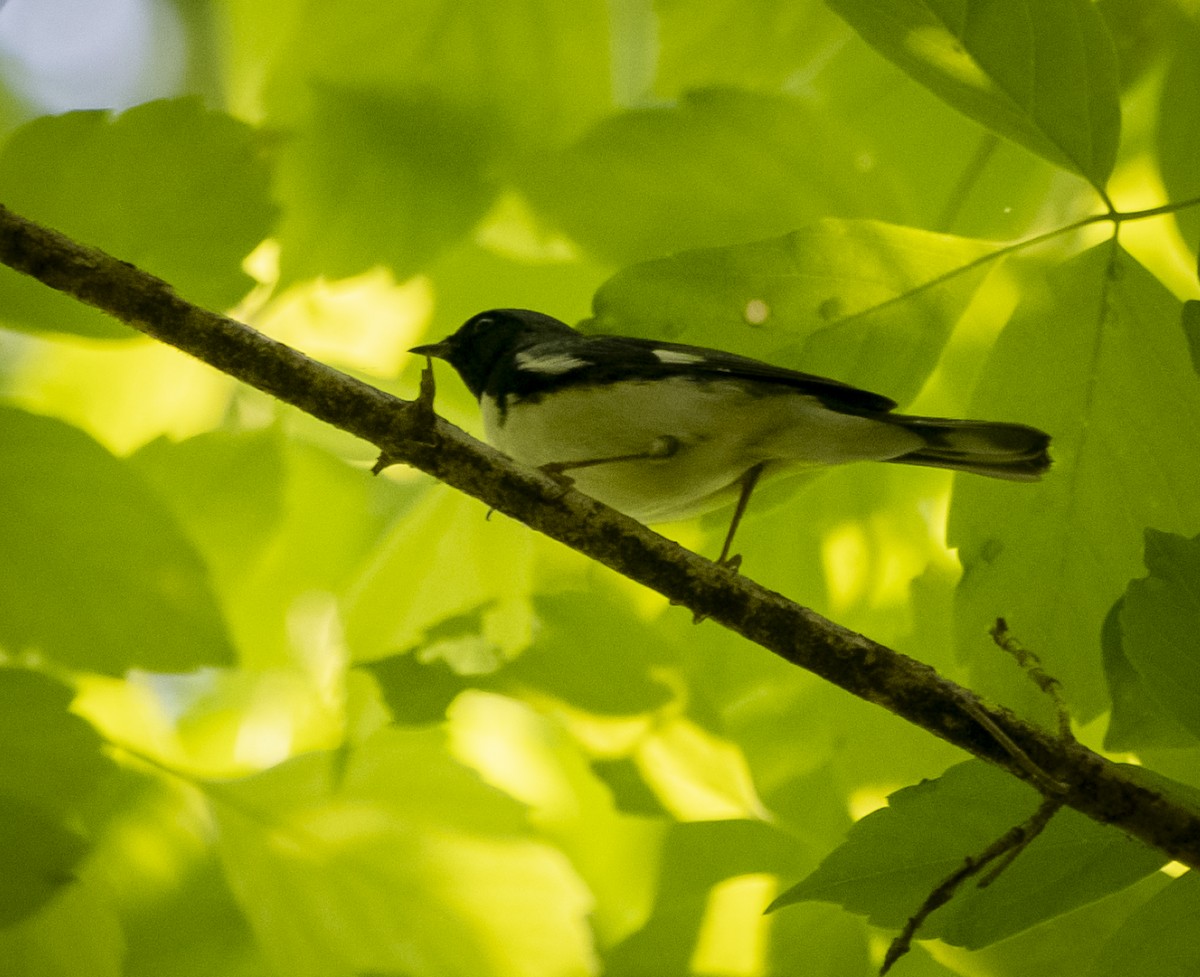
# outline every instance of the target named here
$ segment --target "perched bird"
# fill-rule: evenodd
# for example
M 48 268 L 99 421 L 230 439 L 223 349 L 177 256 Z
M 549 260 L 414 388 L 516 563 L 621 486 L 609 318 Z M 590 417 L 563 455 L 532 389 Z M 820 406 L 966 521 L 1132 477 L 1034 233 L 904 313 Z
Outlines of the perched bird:
M 865 460 L 937 467 L 1018 481 L 1035 481 L 1050 467 L 1048 434 L 1023 424 L 920 417 L 891 413 L 897 404 L 886 397 L 839 382 L 714 349 L 637 338 L 582 334 L 553 317 L 527 309 L 499 309 L 478 313 L 448 338 L 410 351 L 450 362 L 480 404 L 488 442 L 518 461 L 569 477 L 578 490 L 647 524 L 689 518 L 735 500 L 737 504 L 719 561 L 736 566 L 728 557 L 734 531 L 761 476 L 779 472 L 808 470 Z

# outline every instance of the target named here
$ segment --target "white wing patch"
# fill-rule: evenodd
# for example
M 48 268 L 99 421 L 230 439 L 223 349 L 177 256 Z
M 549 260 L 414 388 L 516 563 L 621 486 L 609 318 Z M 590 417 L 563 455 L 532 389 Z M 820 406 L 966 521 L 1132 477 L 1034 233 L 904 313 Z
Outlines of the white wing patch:
M 704 356 L 671 349 L 655 349 L 652 354 L 661 362 L 665 364 L 679 364 L 683 365 L 704 362 L 705 358 Z
M 566 373 L 574 369 L 590 365 L 588 361 L 563 353 L 540 355 L 534 352 L 521 352 L 516 355 L 515 362 L 517 368 L 524 371 L 546 375 L 558 375 Z

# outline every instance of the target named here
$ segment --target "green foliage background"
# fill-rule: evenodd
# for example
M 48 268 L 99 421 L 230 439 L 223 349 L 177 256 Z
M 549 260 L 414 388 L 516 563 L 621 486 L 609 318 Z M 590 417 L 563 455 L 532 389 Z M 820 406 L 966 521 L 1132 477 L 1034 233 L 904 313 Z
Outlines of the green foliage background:
M 593 0 L 551 5 L 533 0 L 176 0 L 188 40 L 187 92 L 127 109 L 39 117 L 13 90 L 0 96 L 0 202 L 169 279 L 182 294 L 408 397 L 421 366 L 403 351 L 486 307 L 530 306 L 594 328 L 718 346 L 880 390 L 913 412 L 1027 421 L 1054 434 L 1055 470 L 1036 487 L 884 466 L 860 466 L 763 489 L 739 538 L 747 574 L 1037 720 L 1051 722 L 1047 703 L 986 635 L 998 615 L 1061 683 L 1081 740 L 1200 788 L 1200 334 L 1195 313 L 1200 173 L 1200 11 L 1193 0 Z M 6 975 L 507 977 L 872 974 L 890 937 L 942 876 L 1036 808 L 1033 791 L 776 659 L 408 470 L 370 478 L 370 450 L 3 268 L 0 272 L 0 971 Z M 938 911 L 898 975 L 1190 975 L 1200 972 L 1200 896 L 1195 879 L 1119 833 L 1065 813 L 997 882 Z M 477 432 L 476 408 L 451 374 L 440 374 L 439 410 Z M 725 514 L 665 531 L 711 554 Z M 1088 215 L 1164 206 L 1173 212 L 1083 224 Z

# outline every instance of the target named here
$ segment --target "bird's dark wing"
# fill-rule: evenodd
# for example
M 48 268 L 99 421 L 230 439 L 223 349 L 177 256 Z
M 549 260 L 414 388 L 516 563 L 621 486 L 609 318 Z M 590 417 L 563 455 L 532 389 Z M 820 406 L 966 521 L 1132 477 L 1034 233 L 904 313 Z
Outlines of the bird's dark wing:
M 785 387 L 816 398 L 831 409 L 852 413 L 873 413 L 890 411 L 897 406 L 896 402 L 882 395 L 831 379 L 805 373 L 715 349 L 629 337 L 607 336 L 585 336 L 583 345 L 571 344 L 570 350 L 587 363 L 571 373 L 571 383 L 590 382 L 600 384 L 637 378 L 646 379 L 701 375 L 716 380 L 742 380 L 764 385 Z M 548 348 L 554 344 L 539 344 L 538 349 Z

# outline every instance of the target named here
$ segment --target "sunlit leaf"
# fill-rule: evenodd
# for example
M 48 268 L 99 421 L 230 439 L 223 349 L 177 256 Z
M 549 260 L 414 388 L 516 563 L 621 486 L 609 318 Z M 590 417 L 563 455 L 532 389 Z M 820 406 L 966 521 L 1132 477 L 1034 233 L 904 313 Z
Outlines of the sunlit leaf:
M 781 237 L 742 245 L 691 251 L 629 267 L 602 284 L 595 297 L 595 331 L 639 335 L 722 348 L 868 387 L 901 401 L 912 398 L 931 372 L 953 326 L 978 287 L 987 268 L 965 268 L 993 248 L 984 242 L 873 222 L 828 219 Z
M 7 475 L 0 481 L 0 510 L 3 514 L 5 542 L 0 551 L 0 641 L 14 651 L 35 650 L 67 666 L 119 675 L 132 668 L 166 672 L 230 663 L 234 655 L 202 562 L 167 510 L 126 464 L 114 458 L 82 432 L 59 421 L 0 408 L 0 463 Z
M 972 407 L 977 416 L 1029 422 L 1051 433 L 1054 467 L 1038 485 L 958 478 L 948 532 L 949 544 L 958 546 L 965 573 L 957 595 L 958 641 L 980 687 L 1010 705 L 1038 700 L 1037 690 L 986 637 L 997 616 L 1005 617 L 1016 639 L 1039 655 L 1083 720 L 1107 707 L 1098 652 L 1101 623 L 1129 580 L 1140 573 L 1143 532 L 1147 526 L 1190 535 L 1200 530 L 1200 494 L 1195 490 L 1200 467 L 1200 379 L 1192 369 L 1179 324 L 1179 302 L 1135 260 L 1108 244 L 1089 250 L 1051 272 L 1045 290 L 1031 290 L 995 346 Z
M 673 825 L 664 847 L 658 894 L 653 913 L 643 928 L 608 954 L 606 973 L 631 977 L 638 975 L 686 973 L 701 932 L 706 901 L 713 886 L 732 877 L 760 873 L 786 875 L 797 868 L 796 847 L 790 838 L 765 823 L 745 820 L 727 820 Z
M 520 806 L 448 759 L 441 732 L 391 730 L 380 733 L 354 750 L 343 776 L 338 779 L 331 754 L 305 756 L 257 777 L 221 788 L 237 803 L 219 808 L 221 855 L 233 889 L 270 962 L 278 971 L 301 976 L 367 972 L 439 975 L 566 977 L 588 971 L 591 955 L 586 896 L 564 857 L 529 835 Z
M 804 900 L 832 901 L 867 917 L 875 925 L 897 928 L 916 912 L 930 892 L 971 855 L 977 855 L 1011 828 L 1023 822 L 1037 809 L 1037 793 L 1007 774 L 975 760 L 951 768 L 941 778 L 893 793 L 888 806 L 856 822 L 845 842 L 808 877 L 782 895 L 773 906 L 777 909 Z M 982 889 L 967 883 L 947 906 L 932 914 L 920 934 L 967 947 L 982 947 L 1118 890 L 1155 871 L 1165 861 L 1162 855 L 1072 810 L 1065 808 L 998 878 Z
M 217 310 L 232 306 L 247 292 L 253 280 L 241 270 L 241 261 L 271 230 L 276 211 L 268 193 L 269 171 L 260 138 L 251 127 L 222 113 L 205 109 L 197 98 L 146 103 L 115 117 L 106 112 L 84 111 L 36 119 L 15 132 L 0 151 L 0 195 L 11 209 L 165 278 L 184 298 Z M 132 335 L 124 325 L 7 268 L 0 268 L 0 321 L 11 327 L 126 339 Z
M 400 517 L 367 555 L 359 578 L 350 585 L 345 611 L 346 638 L 355 660 L 368 660 L 415 646 L 427 630 L 445 619 L 484 607 L 484 632 L 496 654 L 506 657 L 528 644 L 531 618 L 528 603 L 533 584 L 532 540 L 528 528 L 500 516 L 486 519 L 486 510 L 474 500 L 442 489 L 428 492 L 421 501 Z
M 949 103 L 987 127 L 1055 163 L 1082 175 L 1099 188 L 1107 181 L 1115 160 L 1120 125 L 1117 64 L 1111 36 L 1089 0 L 833 0 L 830 5 L 881 53 Z

